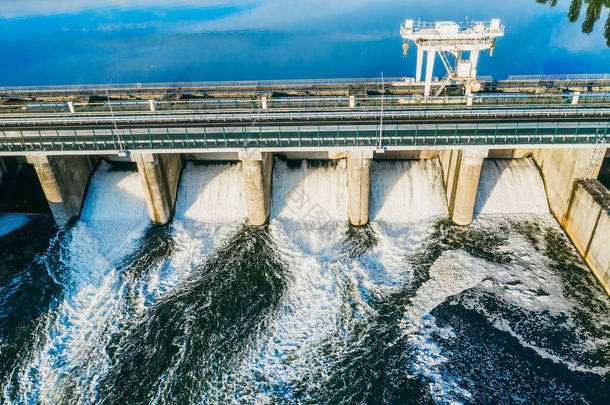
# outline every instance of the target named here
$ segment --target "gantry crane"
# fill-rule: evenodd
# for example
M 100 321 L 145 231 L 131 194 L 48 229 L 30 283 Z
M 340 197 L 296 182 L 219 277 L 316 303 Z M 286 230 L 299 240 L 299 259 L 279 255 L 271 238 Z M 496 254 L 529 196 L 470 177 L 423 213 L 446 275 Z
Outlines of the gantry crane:
M 468 97 L 472 92 L 480 90 L 480 84 L 476 81 L 477 73 L 477 67 L 480 51 L 489 50 L 492 55 L 495 45 L 495 39 L 504 35 L 504 28 L 499 19 L 492 19 L 488 22 L 476 21 L 470 21 L 460 24 L 452 21 L 422 22 L 408 19 L 401 27 L 400 33 L 404 40 L 403 48 L 406 54 L 408 47 L 408 41 L 413 41 L 417 47 L 416 83 L 421 83 L 421 78 L 424 52 L 428 52 L 427 57 L 424 91 L 425 98 L 430 95 L 435 57 L 438 54 L 447 72 L 445 76 L 438 84 L 435 95 L 439 95 L 447 85 L 453 82 L 462 83 L 465 87 L 465 93 Z

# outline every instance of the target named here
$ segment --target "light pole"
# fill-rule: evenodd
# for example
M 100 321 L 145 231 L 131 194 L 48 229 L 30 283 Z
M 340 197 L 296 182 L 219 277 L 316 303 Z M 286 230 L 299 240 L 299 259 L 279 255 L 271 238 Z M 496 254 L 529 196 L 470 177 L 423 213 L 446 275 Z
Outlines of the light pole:
M 121 139 L 118 130 L 115 117 L 113 112 L 112 105 L 109 98 L 109 93 L 108 88 L 112 83 L 112 77 L 109 84 L 110 85 L 106 88 L 106 92 L 107 100 L 110 110 L 114 126 L 115 132 L 121 151 L 120 152 L 125 149 L 125 145 L 121 145 Z M 111 128 L 111 132 L 112 134 L 112 130 Z
M 383 125 L 384 102 L 384 79 L 383 72 L 381 72 L 382 89 L 381 100 L 381 108 L 380 123 L 379 138 L 378 145 L 378 149 L 382 148 Z

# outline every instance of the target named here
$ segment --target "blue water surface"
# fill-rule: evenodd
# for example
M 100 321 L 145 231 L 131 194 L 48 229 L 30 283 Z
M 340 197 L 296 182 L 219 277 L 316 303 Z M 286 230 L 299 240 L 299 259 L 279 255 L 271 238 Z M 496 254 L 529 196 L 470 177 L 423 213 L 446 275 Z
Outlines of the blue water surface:
M 604 8 L 592 34 L 581 33 L 582 14 L 579 22 L 570 23 L 568 19 L 569 0 L 559 0 L 556 7 L 551 8 L 534 0 L 468 0 L 460 1 L 438 0 L 282 0 L 195 1 L 128 0 L 4 0 L 0 6 L 0 86 L 125 82 L 163 82 L 348 77 L 408 76 L 413 76 L 415 60 L 414 45 L 406 59 L 402 58 L 402 40 L 399 33 L 400 23 L 406 18 L 430 20 L 452 20 L 501 18 L 507 34 L 499 40 L 493 56 L 485 55 L 480 59 L 479 74 L 501 78 L 516 74 L 608 73 L 610 64 L 610 49 L 606 46 L 602 31 L 609 11 Z M 442 75 L 442 65 L 437 63 L 435 74 Z

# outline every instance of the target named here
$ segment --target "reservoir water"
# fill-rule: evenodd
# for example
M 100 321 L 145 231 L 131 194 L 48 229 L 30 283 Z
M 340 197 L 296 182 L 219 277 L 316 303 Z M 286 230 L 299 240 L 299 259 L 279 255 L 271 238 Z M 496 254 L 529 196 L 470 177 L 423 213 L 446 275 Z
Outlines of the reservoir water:
M 473 225 L 459 228 L 450 222 L 439 160 L 376 160 L 372 162 L 370 225 L 354 229 L 347 222 L 347 171 L 345 161 L 287 160 L 275 157 L 270 225 L 259 228 L 248 226 L 241 163 L 186 162 L 181 175 L 174 219 L 168 226 L 150 226 L 143 191 L 134 165 L 102 162 L 90 180 L 80 221 L 59 231 L 47 213 L 0 213 L 0 402 L 8 404 L 232 404 L 588 403 L 610 404 L 610 300 L 548 210 L 542 177 L 531 160 L 484 160 Z M 25 0 L 0 4 L 0 74 L 3 86 L 123 82 L 351 77 L 412 76 L 414 57 L 403 59 L 398 27 L 403 18 L 451 19 L 500 17 L 507 28 L 492 57 L 482 56 L 479 73 L 503 78 L 510 74 L 607 73 L 610 57 L 602 31 L 609 11 L 604 7 L 591 35 L 582 34 L 580 22 L 568 22 L 569 2 L 560 0 L 553 8 L 535 1 L 374 1 L 216 1 L 205 7 L 191 0 L 178 0 L 170 8 L 158 0 L 54 2 Z
M 168 3 L 160 0 L 83 0 L 75 1 L 7 0 L 0 3 L 0 86 L 106 83 L 166 82 L 356 77 L 360 78 L 379 77 L 382 71 L 386 77 L 415 76 L 415 46 L 410 47 L 408 58 L 403 59 L 399 26 L 407 17 L 426 21 L 500 18 L 506 29 L 491 58 L 487 53 L 480 58 L 478 75 L 490 75 L 502 80 L 509 75 L 526 74 L 608 73 L 610 54 L 604 35 L 609 10 L 603 1 L 562 0 L 545 2 L 538 0 L 499 1 L 403 0 L 309 0 L 219 0 L 215 1 L 177 0 Z M 599 17 L 589 35 L 581 33 L 588 14 Z M 572 24 L 568 17 L 572 2 L 581 5 L 577 21 Z M 435 75 L 443 77 L 442 64 L 437 61 Z

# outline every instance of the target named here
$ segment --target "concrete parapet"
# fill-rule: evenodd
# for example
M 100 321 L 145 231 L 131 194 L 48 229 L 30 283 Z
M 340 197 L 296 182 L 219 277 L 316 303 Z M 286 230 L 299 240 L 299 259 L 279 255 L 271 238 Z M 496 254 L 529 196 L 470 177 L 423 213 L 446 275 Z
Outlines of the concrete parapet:
M 33 164 L 48 202 L 56 223 L 60 227 L 68 226 L 71 222 L 79 217 L 90 177 L 97 164 L 97 158 L 86 156 L 63 156 L 27 155 L 27 162 Z
M 449 213 L 453 222 L 458 225 L 468 225 L 472 223 L 478 188 L 482 164 L 484 159 L 488 154 L 488 150 L 484 149 L 454 149 L 440 152 L 440 160 L 443 171 L 443 178 L 446 191 Z
M 584 178 L 586 174 L 588 166 L 594 153 L 593 149 L 580 149 L 555 148 L 551 149 L 538 149 L 533 151 L 532 156 L 540 170 L 544 181 L 550 209 L 553 214 L 561 224 L 568 208 L 572 192 L 572 184 L 575 179 Z M 593 177 L 597 177 L 601 164 L 593 170 Z
M 132 153 L 131 156 L 132 161 L 136 162 L 142 185 L 146 196 L 146 200 L 149 216 L 153 224 L 158 225 L 164 225 L 170 222 L 173 216 L 180 175 L 182 168 L 182 156 L 177 154 Z
M 598 180 L 579 180 L 574 182 L 570 199 L 562 225 L 575 246 L 610 296 L 610 249 L 608 245 L 610 238 L 610 192 Z
M 370 169 L 373 152 L 372 150 L 349 150 L 347 156 L 348 186 L 348 216 L 350 224 L 354 226 L 363 226 L 367 224 L 369 220 L 370 182 Z
M 254 226 L 263 226 L 268 222 L 270 213 L 271 199 L 271 186 L 273 163 L 273 153 L 263 153 L 259 151 L 249 151 L 247 152 L 240 152 L 239 156 L 242 163 L 242 166 L 249 222 Z
M 526 157 L 532 154 L 533 149 L 521 148 L 515 149 L 490 149 L 487 158 L 492 159 L 518 159 Z
M 414 150 L 392 151 L 385 151 L 384 153 L 376 154 L 375 159 L 378 160 L 391 160 L 395 159 L 400 160 L 406 160 L 429 159 L 435 158 L 440 155 L 438 150 L 428 149 L 424 149 L 422 150 Z

